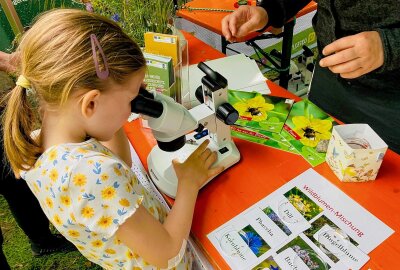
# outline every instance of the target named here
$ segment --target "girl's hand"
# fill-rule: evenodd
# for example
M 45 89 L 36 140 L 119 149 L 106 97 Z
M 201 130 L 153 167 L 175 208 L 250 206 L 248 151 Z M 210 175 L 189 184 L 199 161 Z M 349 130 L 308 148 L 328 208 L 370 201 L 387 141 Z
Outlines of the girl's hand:
M 173 166 L 177 176 L 179 182 L 177 187 L 188 184 L 194 188 L 198 191 L 205 183 L 208 179 L 222 172 L 225 169 L 221 166 L 211 168 L 211 167 L 217 159 L 217 153 L 210 150 L 207 146 L 209 144 L 209 140 L 206 140 L 189 156 L 185 162 L 181 163 L 176 160 L 177 159 L 173 160 Z

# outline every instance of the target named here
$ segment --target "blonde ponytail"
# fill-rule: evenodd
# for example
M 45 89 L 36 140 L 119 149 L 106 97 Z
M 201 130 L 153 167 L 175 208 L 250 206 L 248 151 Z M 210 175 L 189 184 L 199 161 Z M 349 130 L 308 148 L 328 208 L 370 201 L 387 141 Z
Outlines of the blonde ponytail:
M 33 166 L 41 152 L 39 138 L 32 138 L 31 135 L 32 131 L 38 126 L 37 117 L 32 109 L 27 97 L 26 89 L 17 85 L 14 89 L 7 94 L 4 101 L 7 102 L 3 115 L 2 123 L 3 129 L 3 134 L 4 150 L 12 169 L 17 176 L 20 170 L 26 170 Z

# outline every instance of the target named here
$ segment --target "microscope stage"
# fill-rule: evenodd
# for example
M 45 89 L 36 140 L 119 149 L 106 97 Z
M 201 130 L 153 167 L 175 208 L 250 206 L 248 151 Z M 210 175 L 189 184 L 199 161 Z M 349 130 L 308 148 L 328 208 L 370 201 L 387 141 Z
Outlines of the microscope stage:
M 240 159 L 240 154 L 235 144 L 231 141 L 223 146 L 219 148 L 209 136 L 206 136 L 198 140 L 194 139 L 193 134 L 189 134 L 187 137 L 187 143 L 180 149 L 174 152 L 168 152 L 161 150 L 158 146 L 154 146 L 148 157 L 148 166 L 151 177 L 154 183 L 160 191 L 173 198 L 176 196 L 177 186 L 178 181 L 172 165 L 172 159 L 178 159 L 179 162 L 184 162 L 190 155 L 204 140 L 209 139 L 210 141 L 208 148 L 213 151 L 217 151 L 218 157 L 216 163 L 212 166 L 222 166 L 226 169 L 238 162 Z M 214 178 L 210 178 L 206 183 L 207 183 Z

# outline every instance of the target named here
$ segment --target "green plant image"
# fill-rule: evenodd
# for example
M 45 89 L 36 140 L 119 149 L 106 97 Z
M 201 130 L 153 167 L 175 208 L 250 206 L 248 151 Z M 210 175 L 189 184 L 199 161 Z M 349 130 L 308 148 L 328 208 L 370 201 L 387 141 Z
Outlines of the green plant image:
M 306 195 L 305 195 L 299 188 L 295 187 L 290 190 L 283 195 L 289 200 L 289 201 L 303 216 L 308 222 L 324 210 L 320 207 L 312 200 Z
M 312 223 L 310 228 L 308 230 L 304 231 L 304 233 L 316 246 L 320 246 L 320 244 L 317 239 L 316 240 L 313 236 L 325 225 L 329 225 L 332 229 L 336 230 L 340 230 L 340 228 L 328 218 L 324 215 L 323 215 L 317 219 Z M 336 263 L 340 260 L 334 254 L 327 252 L 324 253 L 334 262 Z M 358 246 L 358 244 L 355 240 L 348 236 L 347 237 L 348 241 L 352 243 L 353 245 Z
M 287 249 L 290 248 L 297 254 L 298 258 L 289 258 L 294 262 L 292 263 L 297 264 L 295 259 L 301 259 L 307 266 L 310 270 L 319 270 L 330 269 L 329 265 L 303 240 L 300 236 L 298 236 L 295 238 L 287 244 L 283 246 L 280 250 L 277 251 L 278 254 Z
M 236 123 L 238 125 L 256 129 L 278 133 L 280 132 L 288 116 L 293 103 L 293 100 L 280 97 L 271 96 L 254 92 L 248 92 L 232 90 L 228 90 L 228 101 L 239 113 L 239 118 Z
M 275 270 L 279 270 L 281 269 L 275 261 L 271 255 L 270 257 L 269 257 L 253 268 L 251 269 L 254 270 L 262 270 L 266 269 Z
M 249 225 L 245 227 L 240 231 L 239 230 L 239 234 L 241 237 L 246 243 L 254 254 L 258 257 L 259 257 L 270 249 L 270 247 L 264 240 L 255 230 L 251 225 Z
M 145 45 L 143 36 L 145 32 L 153 32 L 167 34 L 172 34 L 173 17 L 175 12 L 173 2 L 172 0 L 153 0 L 149 1 L 133 0 L 91 0 L 95 12 L 103 15 L 117 22 L 127 34 L 141 46 Z M 187 2 L 180 0 L 178 3 L 179 7 Z

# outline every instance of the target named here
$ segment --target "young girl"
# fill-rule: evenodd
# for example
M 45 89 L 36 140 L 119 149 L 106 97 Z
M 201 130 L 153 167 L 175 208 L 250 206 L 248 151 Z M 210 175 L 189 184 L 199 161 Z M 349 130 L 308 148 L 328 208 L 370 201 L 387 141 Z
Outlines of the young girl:
M 184 249 L 189 234 L 195 202 L 199 189 L 208 178 L 221 172 L 223 168 L 210 168 L 216 159 L 216 153 L 210 151 L 205 142 L 183 163 L 174 162 L 173 166 L 179 179 L 178 191 L 174 205 L 168 216 L 162 206 L 146 192 L 130 169 L 130 157 L 127 139 L 121 129 L 131 112 L 130 102 L 137 96 L 145 75 L 145 60 L 140 49 L 115 23 L 100 16 L 82 11 L 65 9 L 52 11 L 42 16 L 22 38 L 18 51 L 20 56 L 19 77 L 16 88 L 10 93 L 4 119 L 4 144 L 7 157 L 14 172 L 22 176 L 35 194 L 48 218 L 60 232 L 78 248 L 83 255 L 93 262 L 107 269 L 144 269 L 165 268 L 190 269 L 191 258 Z M 38 111 L 31 110 L 30 100 L 41 105 Z M 32 133 L 37 128 L 41 129 L 39 134 Z

